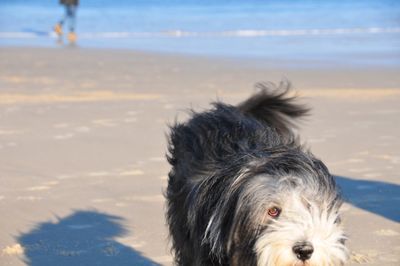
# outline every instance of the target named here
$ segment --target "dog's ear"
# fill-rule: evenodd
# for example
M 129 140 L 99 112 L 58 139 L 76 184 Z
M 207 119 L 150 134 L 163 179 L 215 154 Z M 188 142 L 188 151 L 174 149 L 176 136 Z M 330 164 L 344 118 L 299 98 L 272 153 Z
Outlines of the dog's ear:
M 260 91 L 248 99 L 237 106 L 240 111 L 247 116 L 251 116 L 273 128 L 275 128 L 280 134 L 287 134 L 291 132 L 294 127 L 296 127 L 294 120 L 303 117 L 308 114 L 310 109 L 304 105 L 299 104 L 295 102 L 297 97 L 288 95 L 291 90 L 290 82 L 286 81 L 282 81 L 278 87 L 272 83 L 257 83 L 255 87 Z

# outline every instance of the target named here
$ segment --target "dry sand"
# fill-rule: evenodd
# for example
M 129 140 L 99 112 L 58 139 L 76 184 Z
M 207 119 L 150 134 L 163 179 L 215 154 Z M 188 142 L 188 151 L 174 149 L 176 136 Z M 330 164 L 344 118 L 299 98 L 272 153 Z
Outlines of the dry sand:
M 400 76 L 397 69 L 314 68 L 305 61 L 302 68 L 271 62 L 260 62 L 138 53 L 125 51 L 69 49 L 0 48 L 0 206 L 0 264 L 44 266 L 57 265 L 171 265 L 164 215 L 164 200 L 162 196 L 169 168 L 165 160 L 167 125 L 177 119 L 185 119 L 187 106 L 199 110 L 209 107 L 209 102 L 219 99 L 235 104 L 252 93 L 254 82 L 266 80 L 277 82 L 284 77 L 291 80 L 304 102 L 313 108 L 312 115 L 302 125 L 302 135 L 315 154 L 324 160 L 341 185 L 346 198 L 344 216 L 352 257 L 349 265 L 400 265 L 400 141 Z

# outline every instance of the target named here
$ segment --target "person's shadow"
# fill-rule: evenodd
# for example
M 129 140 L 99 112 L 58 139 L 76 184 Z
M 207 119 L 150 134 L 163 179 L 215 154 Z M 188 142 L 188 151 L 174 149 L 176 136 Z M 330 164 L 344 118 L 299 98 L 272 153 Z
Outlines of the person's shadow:
M 362 180 L 339 176 L 335 176 L 336 180 L 342 191 L 345 201 L 359 208 L 363 209 L 381 216 L 396 222 L 400 222 L 400 185 L 378 181 Z
M 39 224 L 32 230 L 19 236 L 18 241 L 24 249 L 25 261 L 29 266 L 125 266 L 140 265 L 145 266 L 156 265 L 160 265 L 142 255 L 137 251 L 114 240 L 116 237 L 120 237 L 128 232 L 122 225 L 122 218 L 94 211 L 76 211 L 65 218 L 59 218 L 57 222 L 46 222 Z

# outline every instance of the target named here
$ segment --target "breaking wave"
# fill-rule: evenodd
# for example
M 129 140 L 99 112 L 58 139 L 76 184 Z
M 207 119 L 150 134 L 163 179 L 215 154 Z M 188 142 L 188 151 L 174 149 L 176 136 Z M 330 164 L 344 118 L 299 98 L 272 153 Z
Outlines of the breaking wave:
M 79 33 L 80 39 L 118 39 L 141 38 L 164 37 L 173 37 L 177 38 L 186 37 L 206 37 L 221 38 L 226 37 L 247 38 L 275 36 L 277 37 L 294 36 L 308 36 L 331 35 L 372 34 L 395 33 L 400 33 L 400 28 L 384 28 L 372 27 L 370 28 L 352 28 L 348 29 L 344 28 L 332 29 L 305 29 L 283 30 L 238 30 L 214 32 L 197 32 L 177 30 L 154 32 L 85 32 Z M 55 37 L 54 32 L 33 31 L 23 32 L 0 32 L 0 39 L 28 39 L 44 37 Z

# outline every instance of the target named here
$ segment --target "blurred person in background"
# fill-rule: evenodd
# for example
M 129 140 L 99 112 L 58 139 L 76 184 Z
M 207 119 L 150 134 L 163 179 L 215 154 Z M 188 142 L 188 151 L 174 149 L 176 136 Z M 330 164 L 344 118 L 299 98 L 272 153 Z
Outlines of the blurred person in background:
M 60 0 L 60 4 L 64 5 L 65 9 L 65 13 L 61 20 L 55 25 L 54 30 L 57 35 L 58 35 L 60 41 L 61 40 L 62 40 L 63 31 L 63 27 L 64 23 L 68 23 L 69 32 L 68 37 L 68 41 L 72 44 L 76 43 L 77 37 L 75 30 L 76 20 L 76 16 L 77 8 L 79 4 L 79 0 Z

